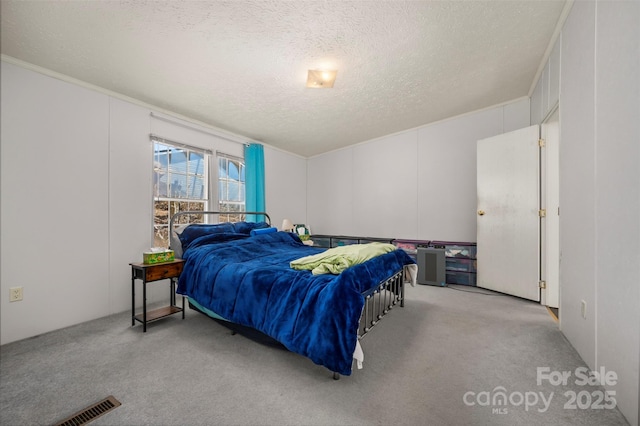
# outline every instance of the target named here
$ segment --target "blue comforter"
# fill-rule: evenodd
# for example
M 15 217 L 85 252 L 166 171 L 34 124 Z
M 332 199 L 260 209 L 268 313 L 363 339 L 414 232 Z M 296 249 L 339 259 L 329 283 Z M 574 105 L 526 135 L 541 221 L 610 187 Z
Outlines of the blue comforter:
M 231 229 L 227 232 L 199 235 L 189 241 L 183 241 L 185 265 L 178 284 L 178 292 L 190 298 L 229 321 L 256 329 L 279 341 L 291 351 L 304 355 L 313 361 L 343 375 L 351 375 L 353 353 L 356 346 L 359 321 L 364 305 L 363 293 L 414 261 L 402 250 L 396 250 L 347 269 L 338 275 L 312 275 L 310 271 L 297 271 L 288 266 L 292 260 L 319 253 L 324 249 L 305 246 L 294 233 L 276 232 L 251 235 Z

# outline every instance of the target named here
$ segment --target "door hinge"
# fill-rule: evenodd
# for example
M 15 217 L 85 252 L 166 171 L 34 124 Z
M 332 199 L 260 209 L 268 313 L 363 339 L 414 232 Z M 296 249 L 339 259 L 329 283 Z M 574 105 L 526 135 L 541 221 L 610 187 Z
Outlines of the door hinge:
M 542 289 L 546 289 L 546 281 L 542 280 L 540 281 L 539 282 L 539 288 Z
M 540 209 L 538 212 L 539 217 L 544 218 L 542 217 L 546 217 L 546 209 Z
M 539 139 L 538 143 L 539 147 L 545 147 L 546 144 L 545 139 L 541 139 L 543 138 Z

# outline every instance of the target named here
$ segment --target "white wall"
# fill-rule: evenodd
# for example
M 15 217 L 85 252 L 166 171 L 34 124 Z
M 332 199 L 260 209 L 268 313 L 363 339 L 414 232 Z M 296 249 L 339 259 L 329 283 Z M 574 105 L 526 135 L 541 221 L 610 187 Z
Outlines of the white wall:
M 1 256 L 0 262 L 1 276 L 1 338 L 4 343 L 109 314 L 109 146 L 108 142 L 109 120 L 109 97 L 64 82 L 52 80 L 4 63 L 1 69 Z M 23 286 L 24 301 L 8 303 L 9 287 Z
M 352 148 L 352 191 L 350 199 L 352 206 L 352 235 L 356 235 L 391 238 L 396 236 L 407 237 L 412 236 L 406 232 L 417 230 L 418 214 L 417 203 L 418 183 L 416 178 L 417 168 L 416 156 L 418 141 L 417 131 L 409 131 L 358 145 Z M 309 213 L 318 214 L 315 210 Z
M 63 76 L 57 78 L 3 61 L 1 65 L 1 241 L 0 279 L 1 345 L 114 313 L 130 310 L 131 304 L 130 262 L 141 261 L 142 252 L 152 245 L 152 149 L 149 133 L 173 140 L 238 156 L 243 155 L 243 145 L 212 135 L 220 131 L 179 120 L 184 126 L 151 117 L 152 107 L 122 99 L 98 89 L 77 84 Z M 306 159 L 265 146 L 266 190 L 267 209 L 273 213 L 274 226 L 288 213 L 303 221 L 306 217 Z M 165 284 L 149 285 L 149 301 L 165 301 L 167 294 Z M 24 301 L 9 303 L 9 287 L 24 286 Z
M 265 146 L 265 177 L 266 209 L 272 219 L 272 225 L 280 229 L 283 219 L 288 218 L 295 224 L 306 224 L 307 213 L 306 194 L 307 186 L 306 167 L 307 159 L 274 148 Z
M 353 217 L 353 204 L 352 200 L 354 180 L 353 171 L 353 148 L 331 152 L 309 159 L 307 163 L 307 224 L 313 233 L 318 234 L 323 233 L 348 234 L 353 233 L 354 224 Z
M 552 50 L 531 96 L 530 120 L 531 124 L 540 124 L 547 115 L 558 104 L 560 93 L 560 69 L 561 35 L 555 42 Z
M 152 149 L 149 139 L 149 110 L 111 97 L 110 103 L 109 154 L 110 173 L 109 180 L 109 252 L 110 282 L 108 313 L 120 312 L 131 308 L 131 300 L 122 296 L 131 290 L 131 272 L 127 265 L 131 262 L 141 262 L 140 253 L 148 249 L 151 241 L 153 217 L 150 208 L 152 185 L 152 176 L 150 172 L 152 165 L 151 155 Z M 147 288 L 153 297 L 158 289 L 154 284 Z M 137 291 L 137 306 L 141 303 L 141 293 L 139 285 Z M 130 244 L 122 244 L 127 240 Z
M 583 299 L 594 314 L 596 309 L 595 288 L 596 277 L 595 230 L 596 226 L 595 197 L 595 136 L 594 132 L 595 114 L 594 106 L 595 92 L 594 47 L 595 31 L 595 2 L 576 4 L 567 20 L 562 35 L 562 68 L 560 118 L 561 122 L 560 151 L 560 202 L 561 210 L 560 223 L 561 265 L 560 278 L 561 328 L 589 366 L 594 367 L 596 362 L 595 315 L 589 315 L 584 320 L 580 314 L 580 304 Z
M 640 2 L 636 1 L 632 3 L 598 2 L 596 14 L 596 104 L 595 148 L 596 162 L 596 257 L 597 261 L 596 282 L 597 317 L 596 330 L 597 341 L 596 364 L 620 372 L 619 407 L 633 425 L 640 423 L 640 374 L 638 369 L 640 362 Z
M 321 233 L 376 237 L 465 241 L 476 241 L 476 141 L 480 139 L 529 126 L 529 99 L 522 99 L 515 102 L 384 137 L 343 149 L 310 158 L 308 162 L 308 223 L 314 233 Z
M 531 123 L 539 123 L 554 105 L 554 98 L 559 98 L 560 118 L 560 216 L 561 248 L 560 281 L 560 328 L 591 369 L 597 370 L 601 368 L 618 373 L 618 384 L 608 388 L 615 391 L 618 407 L 632 425 L 638 425 L 640 388 L 640 90 L 640 2 L 581 1 L 575 2 L 532 97 Z M 587 303 L 587 316 L 583 319 L 580 309 L 582 299 Z

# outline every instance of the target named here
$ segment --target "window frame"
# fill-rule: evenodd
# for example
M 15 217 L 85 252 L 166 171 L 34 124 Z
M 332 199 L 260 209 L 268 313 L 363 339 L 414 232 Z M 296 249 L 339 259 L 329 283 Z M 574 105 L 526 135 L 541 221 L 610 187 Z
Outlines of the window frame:
M 204 211 L 208 210 L 213 198 L 216 194 L 212 191 L 214 187 L 212 168 L 215 156 L 212 151 L 159 137 L 151 134 L 152 168 L 152 240 L 154 247 L 166 247 L 170 246 L 169 230 L 170 218 L 179 211 Z M 175 196 L 175 192 L 171 190 L 172 177 L 168 177 L 166 186 L 167 190 L 164 195 L 160 195 L 158 184 L 159 180 L 159 170 L 164 170 L 167 175 L 183 176 L 186 183 L 191 177 L 201 179 L 203 193 L 200 198 Z M 157 144 L 164 145 L 172 149 L 181 150 L 185 153 L 185 172 L 171 170 L 171 161 L 167 159 L 165 169 L 160 161 L 160 169 L 158 169 L 158 154 L 156 150 Z M 189 172 L 190 157 L 192 153 L 203 156 L 203 170 L 201 174 Z M 204 223 L 207 215 L 196 215 L 181 215 L 178 222 L 186 224 L 194 222 Z M 161 202 L 168 204 L 160 210 L 167 212 L 165 217 L 158 215 L 158 206 Z
M 169 230 L 170 218 L 179 211 L 208 211 L 213 210 L 213 206 L 217 206 L 216 211 L 223 211 L 222 203 L 231 203 L 238 206 L 238 211 L 246 211 L 246 166 L 244 158 L 218 151 L 213 151 L 167 139 L 151 134 L 150 136 L 152 156 L 152 232 L 151 239 L 154 247 L 166 247 L 170 246 Z M 187 164 L 190 152 L 203 155 L 205 159 L 203 175 L 203 181 L 206 187 L 204 198 L 196 199 L 185 197 L 176 197 L 171 195 L 171 183 L 167 183 L 168 189 L 164 195 L 160 196 L 156 184 L 159 180 L 158 175 L 156 144 L 160 144 L 186 152 Z M 223 200 L 219 191 L 220 179 L 220 159 L 239 164 L 238 179 L 239 190 L 241 200 Z M 210 215 L 194 214 L 192 215 L 180 215 L 176 224 L 203 223 L 209 223 L 217 219 Z M 229 215 L 220 214 L 215 223 L 244 220 L 244 215 L 234 214 L 232 210 Z M 158 218 L 157 203 L 169 203 L 163 210 L 167 212 L 166 218 Z M 185 173 L 170 172 L 170 163 L 168 160 L 166 164 L 168 175 L 174 174 L 189 176 L 188 165 Z M 229 174 L 227 169 L 227 186 L 229 181 Z M 202 207 L 193 208 L 197 204 Z M 162 227 L 166 231 L 161 231 Z
M 235 214 L 230 214 L 236 211 L 246 211 L 246 168 L 245 159 L 243 158 L 217 151 L 216 154 L 216 185 L 215 187 L 218 211 L 228 211 L 231 213 L 226 215 L 220 214 L 219 217 L 219 221 L 235 222 L 245 219 L 245 215 Z M 220 167 L 220 160 L 225 159 L 228 165 L 229 162 L 237 162 L 239 166 L 238 171 L 238 191 L 241 196 L 241 201 L 225 199 L 223 200 L 220 193 L 221 174 Z M 240 208 L 237 210 L 225 210 L 222 205 L 223 203 L 235 205 Z M 229 171 L 228 173 L 229 168 L 227 167 L 226 179 L 223 180 L 227 183 L 227 193 L 228 195 Z

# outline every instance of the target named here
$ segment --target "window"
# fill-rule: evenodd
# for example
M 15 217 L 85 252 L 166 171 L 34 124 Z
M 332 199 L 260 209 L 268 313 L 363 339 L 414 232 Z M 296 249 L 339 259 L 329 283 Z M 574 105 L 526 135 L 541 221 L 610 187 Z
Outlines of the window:
M 230 212 L 237 212 L 245 210 L 245 165 L 243 159 L 238 158 L 218 153 L 218 189 L 219 211 Z M 237 221 L 245 219 L 238 214 L 220 215 L 220 221 Z
M 183 211 L 195 211 L 216 210 L 215 204 L 209 202 L 214 196 L 215 183 L 211 187 L 211 178 L 215 173 L 211 173 L 213 154 L 209 151 L 184 145 L 152 135 L 154 161 L 153 178 L 154 230 L 154 247 L 169 247 L 169 220 L 175 213 Z M 217 193 L 218 203 L 217 210 L 231 213 L 245 210 L 245 165 L 243 159 L 223 154 L 217 152 L 218 166 L 218 178 Z M 182 224 L 195 223 L 203 223 L 210 219 L 215 220 L 215 217 L 205 217 L 201 214 L 181 215 L 176 222 Z M 229 214 L 219 216 L 218 222 L 244 220 L 239 214 Z
M 210 196 L 209 185 L 209 162 L 210 154 L 203 150 L 179 145 L 153 136 L 154 167 L 153 174 L 154 222 L 154 247 L 169 247 L 169 221 L 172 215 L 181 211 L 202 211 L 207 209 Z M 202 215 L 186 215 L 179 218 L 179 223 L 203 222 Z

